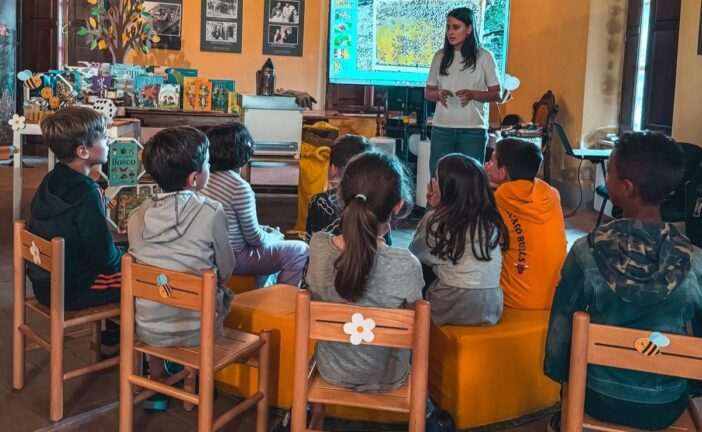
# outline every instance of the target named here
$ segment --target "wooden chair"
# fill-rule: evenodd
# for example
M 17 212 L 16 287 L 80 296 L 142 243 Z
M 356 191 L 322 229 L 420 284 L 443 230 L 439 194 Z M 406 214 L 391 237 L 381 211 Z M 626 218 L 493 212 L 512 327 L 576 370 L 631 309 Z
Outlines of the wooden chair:
M 14 271 L 13 294 L 13 389 L 20 390 L 25 386 L 25 356 L 27 350 L 42 348 L 50 352 L 50 420 L 57 421 L 63 417 L 63 391 L 64 381 L 93 372 L 99 371 L 117 365 L 119 361 L 118 356 L 100 362 L 100 341 L 102 321 L 106 319 L 118 319 L 120 312 L 119 305 L 112 304 L 75 311 L 64 311 L 64 288 L 65 284 L 64 269 L 64 238 L 56 237 L 49 241 L 32 234 L 25 229 L 25 221 L 17 220 L 14 224 L 14 250 L 13 267 Z M 41 304 L 34 297 L 26 298 L 26 284 L 25 261 L 32 262 L 51 274 L 51 306 L 47 307 Z M 91 338 L 91 365 L 64 372 L 63 356 L 65 338 L 75 339 L 89 334 Z M 50 335 L 48 341 L 26 322 L 26 308 L 33 310 L 48 321 L 50 326 Z M 69 334 L 65 334 L 66 329 L 81 327 Z M 26 338 L 30 339 L 33 343 L 27 344 Z
M 700 380 L 702 376 L 702 339 L 674 334 L 665 334 L 670 340 L 670 345 L 662 349 L 659 355 L 650 356 L 639 353 L 635 348 L 635 342 L 641 338 L 648 338 L 650 331 L 595 324 L 591 324 L 589 315 L 584 312 L 578 312 L 574 315 L 569 376 L 564 403 L 562 430 L 569 432 L 579 432 L 584 430 L 611 431 L 633 431 L 637 429 L 600 422 L 584 414 L 587 365 L 592 364 Z M 691 400 L 690 407 L 667 431 L 691 431 L 702 430 L 702 422 Z
M 257 406 L 257 432 L 267 431 L 268 413 L 268 392 L 270 345 L 270 330 L 263 330 L 259 336 L 226 328 L 215 338 L 214 327 L 217 284 L 216 273 L 209 269 L 201 277 L 134 263 L 132 256 L 126 253 L 122 260 L 122 304 L 120 383 L 120 432 L 131 431 L 133 426 L 133 405 L 159 392 L 184 401 L 185 409 L 192 409 L 193 404 L 199 406 L 198 421 L 198 431 L 203 432 L 218 430 L 238 415 L 255 405 Z M 201 342 L 199 346 L 166 348 L 151 346 L 141 342 L 135 342 L 134 298 L 141 298 L 192 311 L 201 312 Z M 213 420 L 214 388 L 214 373 L 235 361 L 259 368 L 257 392 L 217 418 Z M 184 370 L 161 382 L 140 376 L 136 370 L 135 354 L 147 354 L 183 365 Z M 166 277 L 168 288 L 165 295 L 159 293 L 163 285 L 159 286 L 157 278 Z M 185 380 L 184 389 L 172 388 L 172 384 Z M 132 385 L 144 388 L 135 397 Z M 199 388 L 196 393 L 195 385 L 199 373 Z
M 423 432 L 425 428 L 425 414 L 427 393 L 430 305 L 425 301 L 418 301 L 414 310 L 367 308 L 343 304 L 312 301 L 309 291 L 299 290 L 296 301 L 296 325 L 291 432 L 300 432 L 306 430 L 306 406 L 308 401 L 325 404 L 333 404 L 409 413 L 409 432 Z M 309 371 L 309 339 L 350 343 L 349 335 L 343 332 L 344 324 L 351 321 L 352 314 L 359 312 L 375 321 L 374 340 L 369 345 L 412 349 L 411 371 L 403 387 L 389 393 L 360 393 L 333 385 L 323 380 L 313 368 Z
M 543 136 L 542 139 L 542 151 L 544 159 L 543 165 L 544 167 L 544 181 L 550 184 L 550 150 L 553 133 L 553 125 L 557 114 L 559 110 L 559 106 L 555 101 L 555 97 L 551 90 L 548 90 L 541 99 L 533 104 L 533 110 L 532 123 L 539 125 L 542 129 Z

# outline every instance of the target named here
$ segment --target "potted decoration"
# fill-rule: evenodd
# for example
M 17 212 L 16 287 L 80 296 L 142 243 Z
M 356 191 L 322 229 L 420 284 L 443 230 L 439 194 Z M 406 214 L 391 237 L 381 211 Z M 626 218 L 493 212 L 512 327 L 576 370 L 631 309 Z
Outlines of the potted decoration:
M 80 28 L 77 34 L 86 38 L 86 43 L 93 49 L 109 49 L 113 63 L 123 63 L 126 55 L 131 49 L 140 50 L 147 54 L 151 49 L 153 43 L 158 43 L 160 39 L 152 26 L 150 13 L 144 10 L 144 0 L 85 0 L 91 5 L 85 26 Z

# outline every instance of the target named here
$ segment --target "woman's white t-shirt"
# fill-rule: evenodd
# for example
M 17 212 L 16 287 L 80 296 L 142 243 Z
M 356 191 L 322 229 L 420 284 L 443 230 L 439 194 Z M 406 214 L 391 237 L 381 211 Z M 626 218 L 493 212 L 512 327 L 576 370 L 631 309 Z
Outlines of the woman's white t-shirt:
M 460 51 L 455 51 L 453 62 L 447 69 L 448 75 L 440 75 L 440 67 L 443 56 L 443 49 L 436 52 L 432 61 L 426 85 L 436 86 L 441 89 L 449 89 L 453 94 L 460 90 L 470 90 L 485 91 L 491 86 L 495 86 L 500 84 L 498 76 L 496 63 L 491 52 L 480 47 L 476 62 L 475 70 L 471 67 L 464 69 L 463 57 Z M 436 109 L 433 119 L 433 126 L 452 128 L 488 128 L 489 104 L 472 100 L 463 108 L 459 96 L 452 96 L 447 99 L 448 108 L 437 102 Z

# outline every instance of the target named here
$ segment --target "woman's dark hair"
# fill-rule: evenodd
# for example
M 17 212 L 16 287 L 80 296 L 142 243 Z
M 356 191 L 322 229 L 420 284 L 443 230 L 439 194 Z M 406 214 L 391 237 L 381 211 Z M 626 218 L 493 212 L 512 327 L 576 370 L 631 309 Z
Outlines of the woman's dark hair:
M 454 265 L 464 256 L 467 234 L 472 240 L 471 244 L 473 256 L 480 261 L 491 261 L 490 252 L 499 245 L 503 251 L 509 247 L 509 234 L 496 206 L 487 175 L 479 162 L 472 158 L 462 154 L 454 153 L 443 157 L 439 161 L 437 170 L 438 184 L 441 196 L 441 200 L 427 224 L 427 244 L 431 249 L 431 253 L 442 259 L 449 259 Z
M 471 67 L 474 72 L 481 45 L 477 32 L 474 14 L 472 10 L 466 7 L 459 7 L 449 12 L 447 16 L 454 18 L 462 22 L 467 26 L 472 26 L 472 31 L 466 38 L 461 47 L 461 53 L 463 57 L 463 70 Z M 454 55 L 454 49 L 449 40 L 446 35 L 443 50 L 443 57 L 440 66 L 440 75 L 448 75 L 448 67 L 453 63 Z
M 411 210 L 411 190 L 402 166 L 394 157 L 377 152 L 367 152 L 354 157 L 347 165 L 339 186 L 339 194 L 344 204 L 340 224 L 345 246 L 341 254 L 334 264 L 336 272 L 335 287 L 338 295 L 350 302 L 359 301 L 365 294 L 369 275 L 372 269 L 376 252 L 380 225 L 390 222 L 393 207 L 404 199 L 405 205 L 401 217 L 406 216 Z
M 253 140 L 247 128 L 241 122 L 234 122 L 211 127 L 205 131 L 210 141 L 210 159 L 211 169 L 213 172 L 231 170 L 236 170 L 246 165 L 254 154 Z
M 193 172 L 201 173 L 206 160 L 208 149 L 208 139 L 204 133 L 190 126 L 182 126 L 164 129 L 155 134 L 144 146 L 142 161 L 146 172 L 152 177 L 164 192 L 175 192 L 183 190 L 188 176 Z

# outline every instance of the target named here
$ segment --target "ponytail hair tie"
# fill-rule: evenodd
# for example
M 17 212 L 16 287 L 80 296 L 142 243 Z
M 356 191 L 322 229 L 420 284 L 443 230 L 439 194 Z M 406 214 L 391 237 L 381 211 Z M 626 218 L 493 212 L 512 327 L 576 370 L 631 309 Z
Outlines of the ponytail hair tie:
M 355 199 L 358 199 L 364 202 L 367 202 L 367 197 L 363 194 L 357 194 L 355 197 Z

